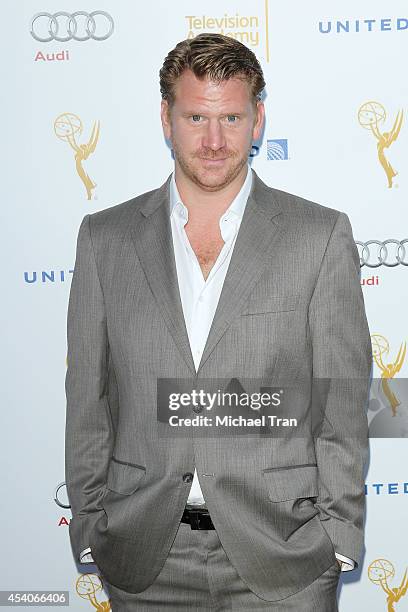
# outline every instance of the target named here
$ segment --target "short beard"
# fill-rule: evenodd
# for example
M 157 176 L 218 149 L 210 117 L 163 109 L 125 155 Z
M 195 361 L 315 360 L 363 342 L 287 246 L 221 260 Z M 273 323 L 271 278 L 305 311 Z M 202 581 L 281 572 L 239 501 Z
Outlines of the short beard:
M 252 147 L 249 148 L 246 157 L 238 158 L 235 164 L 231 167 L 229 169 L 226 176 L 222 180 L 222 182 L 215 185 L 210 185 L 201 182 L 200 177 L 195 173 L 194 169 L 183 155 L 176 145 L 173 141 L 172 146 L 174 156 L 183 172 L 192 182 L 203 190 L 210 192 L 219 191 L 230 184 L 238 176 L 242 169 L 248 162 L 248 160 Z M 229 159 L 235 158 L 238 156 L 234 153 L 229 155 Z M 211 155 L 209 155 L 207 159 L 211 159 Z M 216 160 L 216 155 L 212 157 Z

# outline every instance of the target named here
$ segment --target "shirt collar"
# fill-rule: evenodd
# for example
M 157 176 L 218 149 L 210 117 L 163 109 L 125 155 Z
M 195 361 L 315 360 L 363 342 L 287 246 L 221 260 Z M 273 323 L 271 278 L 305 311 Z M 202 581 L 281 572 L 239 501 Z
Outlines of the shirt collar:
M 239 192 L 220 219 L 221 220 L 230 216 L 231 215 L 235 217 L 239 220 L 241 220 L 245 209 L 246 204 L 252 185 L 252 172 L 248 163 L 247 165 L 247 174 L 244 182 Z M 173 171 L 170 184 L 170 215 L 174 215 L 176 210 L 178 210 L 183 218 L 187 220 L 188 218 L 188 211 L 181 199 L 176 184 L 174 171 Z

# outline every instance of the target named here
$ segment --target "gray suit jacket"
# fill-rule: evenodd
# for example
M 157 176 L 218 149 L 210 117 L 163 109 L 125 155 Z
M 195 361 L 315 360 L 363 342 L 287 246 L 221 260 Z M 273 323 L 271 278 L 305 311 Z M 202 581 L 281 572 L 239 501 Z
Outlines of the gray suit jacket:
M 196 469 L 207 504 L 224 549 L 243 580 L 259 597 L 275 602 L 304 588 L 335 562 L 335 550 L 359 562 L 363 550 L 364 470 L 368 455 L 368 430 L 366 407 L 372 359 L 370 338 L 359 277 L 359 258 L 347 214 L 266 186 L 254 171 L 253 184 L 236 241 L 232 258 L 198 371 L 194 368 L 179 294 L 169 218 L 169 183 L 129 201 L 84 217 L 80 227 L 68 309 L 68 368 L 66 376 L 66 483 L 72 510 L 69 532 L 75 557 L 89 545 L 98 567 L 109 582 L 133 594 L 148 588 L 160 571 L 174 539 L 192 482 L 184 476 Z M 211 436 L 162 437 L 158 432 L 156 409 L 157 378 L 228 379 L 232 377 L 302 381 L 301 407 L 306 416 L 310 409 L 311 379 L 329 379 L 324 398 L 324 411 L 319 436 Z

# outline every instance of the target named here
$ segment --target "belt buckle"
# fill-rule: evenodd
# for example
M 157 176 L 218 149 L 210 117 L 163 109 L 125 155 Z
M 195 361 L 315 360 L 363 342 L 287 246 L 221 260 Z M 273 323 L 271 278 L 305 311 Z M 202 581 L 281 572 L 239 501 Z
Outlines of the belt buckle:
M 208 508 L 194 507 L 187 507 L 188 520 L 191 529 L 196 530 L 202 530 L 213 529 L 212 523 Z
M 201 514 L 200 510 L 196 509 L 189 509 L 190 527 L 193 530 L 199 530 L 200 528 L 200 514 Z

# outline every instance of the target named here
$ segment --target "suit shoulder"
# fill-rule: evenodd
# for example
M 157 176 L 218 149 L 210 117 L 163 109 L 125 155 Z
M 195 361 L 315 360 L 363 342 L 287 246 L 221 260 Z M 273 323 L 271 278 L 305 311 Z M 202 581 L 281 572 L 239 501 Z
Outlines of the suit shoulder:
M 93 227 L 95 228 L 99 226 L 108 226 L 113 227 L 119 225 L 126 224 L 142 205 L 151 197 L 155 195 L 160 188 L 157 188 L 143 193 L 123 202 L 117 204 L 95 212 L 90 214 L 90 220 Z
M 280 205 L 283 211 L 291 215 L 295 214 L 302 217 L 310 218 L 314 220 L 321 219 L 324 221 L 335 222 L 342 211 L 305 198 L 295 194 L 274 188 L 269 187 L 271 194 Z
M 321 241 L 323 246 L 327 243 L 337 222 L 341 215 L 346 216 L 342 211 L 295 194 L 269 186 L 262 181 L 255 173 L 255 179 L 254 194 L 259 200 L 265 208 L 273 207 L 279 211 L 282 215 L 286 226 L 292 233 L 296 237 L 300 236 L 316 241 Z

